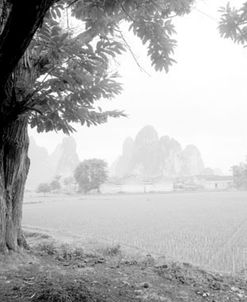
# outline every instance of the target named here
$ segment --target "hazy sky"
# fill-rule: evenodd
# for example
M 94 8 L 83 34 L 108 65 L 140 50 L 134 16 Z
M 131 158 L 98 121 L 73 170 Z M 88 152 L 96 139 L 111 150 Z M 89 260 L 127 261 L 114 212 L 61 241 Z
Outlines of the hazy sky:
M 96 127 L 77 127 L 77 132 L 73 135 L 77 142 L 77 151 L 81 160 L 94 157 L 102 158 L 112 163 L 120 155 L 123 141 L 128 136 L 135 137 L 136 133 L 144 126 L 148 124 L 153 125 L 160 135 L 168 135 L 178 140 L 184 148 L 187 144 L 195 144 L 201 152 L 205 165 L 214 168 L 219 168 L 228 173 L 231 166 L 245 160 L 247 153 L 247 84 L 247 49 L 230 41 L 220 38 L 217 28 L 217 9 L 228 2 L 227 0 L 198 0 L 191 14 L 176 21 L 176 25 L 178 45 L 174 56 L 178 63 L 173 66 L 168 74 L 164 72 L 157 73 L 151 69 L 145 55 L 145 49 L 130 35 L 126 35 L 139 61 L 150 75 L 140 71 L 130 54 L 124 55 L 120 60 L 119 70 L 122 77 L 121 81 L 124 85 L 124 90 L 121 96 L 114 100 L 104 102 L 106 108 L 115 109 L 123 109 L 128 114 L 128 118 L 111 120 L 106 124 Z M 30 133 L 40 146 L 45 146 L 51 153 L 65 135 L 53 133 L 37 134 L 32 129 Z M 237 6 L 245 1 L 231 0 L 232 4 Z

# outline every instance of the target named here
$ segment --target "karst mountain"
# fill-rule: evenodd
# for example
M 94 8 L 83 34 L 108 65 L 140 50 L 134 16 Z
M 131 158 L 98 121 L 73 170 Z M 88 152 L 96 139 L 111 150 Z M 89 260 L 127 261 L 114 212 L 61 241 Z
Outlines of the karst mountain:
M 30 138 L 29 155 L 31 162 L 29 173 L 27 181 L 27 188 L 31 189 L 35 189 L 40 183 L 49 182 L 56 176 L 66 177 L 72 175 L 74 170 L 79 163 L 79 158 L 76 149 L 76 143 L 73 137 L 68 137 L 64 138 L 62 142 L 56 148 L 53 153 L 49 155 L 48 151 L 44 147 L 40 147 L 36 142 L 33 137 Z
M 196 146 L 192 145 L 188 145 L 183 149 L 179 142 L 168 136 L 163 136 L 159 137 L 157 132 L 153 126 L 148 125 L 141 129 L 136 135 L 135 139 L 129 138 L 126 139 L 123 144 L 122 153 L 118 160 L 114 163 L 112 174 L 117 177 L 139 176 L 144 178 L 153 177 L 167 177 L 190 176 L 199 175 L 203 173 L 204 169 L 204 164 L 200 152 Z

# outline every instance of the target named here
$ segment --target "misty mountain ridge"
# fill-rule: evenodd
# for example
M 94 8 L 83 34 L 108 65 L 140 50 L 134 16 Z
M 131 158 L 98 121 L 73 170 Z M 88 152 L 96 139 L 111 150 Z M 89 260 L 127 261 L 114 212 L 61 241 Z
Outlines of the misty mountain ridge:
M 123 144 L 122 153 L 121 155 L 113 165 L 111 169 L 111 174 L 116 177 L 123 178 L 131 176 L 144 178 L 167 177 L 183 177 L 199 175 L 209 172 L 213 174 L 213 170 L 205 168 L 199 149 L 192 144 L 187 146 L 183 149 L 180 143 L 176 140 L 167 136 L 163 136 L 159 137 L 157 132 L 153 126 L 149 125 L 144 127 L 139 131 L 134 140 L 130 137 L 126 138 Z
M 213 170 L 209 168 L 205 168 L 200 151 L 197 147 L 191 144 L 187 146 L 183 149 L 180 143 L 176 140 L 168 136 L 163 136 L 159 137 L 157 132 L 153 126 L 148 125 L 144 127 L 139 131 L 134 139 L 129 137 L 124 140 L 121 155 L 108 170 L 111 177 L 124 178 L 134 177 L 139 179 L 184 177 L 209 174 L 214 174 Z M 71 136 L 66 136 L 50 155 L 45 148 L 38 145 L 33 137 L 30 137 L 29 155 L 31 162 L 30 169 L 27 181 L 27 188 L 32 189 L 36 189 L 39 184 L 49 182 L 56 176 L 67 177 L 72 176 L 74 171 L 80 160 L 77 151 L 77 147 L 75 139 Z
M 70 136 L 66 136 L 68 137 L 63 138 L 62 143 L 58 144 L 53 153 L 49 155 L 48 151 L 43 147 L 39 146 L 36 142 L 33 137 L 30 137 L 29 156 L 31 163 L 29 172 L 27 180 L 27 188 L 32 189 L 36 189 L 39 184 L 49 182 L 56 176 L 60 176 L 64 177 L 71 176 L 74 170 L 80 161 L 76 149 L 76 142 L 74 138 Z

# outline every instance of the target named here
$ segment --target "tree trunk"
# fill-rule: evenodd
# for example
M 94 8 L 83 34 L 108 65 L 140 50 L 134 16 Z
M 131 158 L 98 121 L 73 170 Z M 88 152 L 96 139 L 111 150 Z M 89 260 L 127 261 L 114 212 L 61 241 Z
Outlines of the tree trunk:
M 40 25 L 47 11 L 56 0 L 29 0 L 19 1 L 3 1 L 0 4 L 0 253 L 10 250 L 16 250 L 25 243 L 21 229 L 22 207 L 24 188 L 29 168 L 29 160 L 27 155 L 29 142 L 27 131 L 27 117 L 21 116 L 23 112 L 20 107 L 21 103 L 14 89 L 15 73 L 21 58 L 26 50 L 37 29 Z
M 21 228 L 22 208 L 24 189 L 30 163 L 28 156 L 28 150 L 29 142 L 27 130 L 27 117 L 20 117 L 20 118 L 8 124 L 0 129 L 0 252 L 5 252 L 9 250 L 17 251 L 21 246 L 25 246 L 25 240 Z
M 20 109 L 21 103 L 15 93 L 14 86 L 15 77 L 14 74 L 21 59 L 36 31 L 41 24 L 44 17 L 47 11 L 53 4 L 60 0 L 28 0 L 0 1 L 0 103 L 0 253 L 9 250 L 16 250 L 25 243 L 21 229 L 22 207 L 24 188 L 29 168 L 29 160 L 27 155 L 29 142 L 27 131 L 27 117 L 19 115 L 25 112 Z
M 0 27 L 0 86 L 4 87 L 7 81 L 16 67 L 19 61 L 23 55 L 28 46 L 36 31 L 40 25 L 47 11 L 56 1 L 54 0 L 27 0 L 23 1 L 19 0 L 15 1 L 8 1 L 10 5 L 9 10 L 9 14 L 6 19 Z M 0 10 L 1 15 L 4 14 Z

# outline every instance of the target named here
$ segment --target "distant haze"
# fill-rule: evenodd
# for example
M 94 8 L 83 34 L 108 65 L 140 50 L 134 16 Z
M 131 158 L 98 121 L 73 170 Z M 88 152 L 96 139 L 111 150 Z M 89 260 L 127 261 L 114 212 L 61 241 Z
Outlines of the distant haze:
M 27 189 L 36 189 L 40 183 L 46 183 L 52 181 L 56 176 L 69 177 L 73 174 L 74 169 L 76 168 L 80 161 L 76 151 L 76 143 L 73 137 L 65 137 L 61 143 L 57 145 L 53 153 L 49 154 L 48 153 L 45 147 L 42 147 L 37 144 L 33 137 L 30 138 L 29 156 L 31 164 L 27 180 Z
M 147 125 L 138 132 L 134 140 L 130 137 L 124 141 L 121 155 L 112 167 L 112 175 L 119 177 L 124 177 L 135 176 L 143 178 L 168 177 L 189 176 L 201 175 L 204 174 L 204 164 L 200 152 L 196 146 L 192 145 L 188 145 L 183 149 L 178 141 L 168 136 L 163 136 L 159 137 L 157 132 L 151 125 Z
M 159 136 L 157 132 L 153 126 L 148 125 L 139 130 L 134 139 L 129 137 L 124 140 L 121 148 L 118 153 L 121 155 L 115 158 L 113 164 L 108 167 L 110 178 L 131 179 L 138 179 L 144 181 L 153 179 L 162 180 L 186 176 L 186 177 L 202 175 L 209 175 L 218 174 L 218 172 L 211 169 L 209 167 L 205 168 L 200 151 L 196 146 L 192 144 L 188 145 L 183 148 L 177 140 L 168 136 Z M 40 183 L 46 183 L 52 181 L 56 176 L 60 176 L 62 181 L 65 178 L 73 176 L 74 171 L 80 160 L 77 151 L 77 144 L 74 138 L 72 136 L 63 138 L 62 143 L 58 144 L 54 151 L 50 155 L 45 148 L 38 145 L 33 137 L 30 138 L 29 158 L 31 159 L 31 165 L 27 181 L 27 188 L 32 190 L 37 188 Z
M 231 166 L 245 160 L 247 153 L 246 119 L 247 113 L 247 92 L 246 88 L 247 68 L 247 50 L 227 40 L 220 38 L 217 28 L 219 17 L 217 10 L 220 6 L 225 5 L 228 1 L 220 0 L 213 1 L 197 1 L 195 7 L 190 15 L 177 19 L 176 25 L 178 45 L 174 56 L 178 63 L 172 67 L 169 73 L 155 73 L 150 66 L 145 54 L 145 50 L 134 37 L 126 32 L 126 37 L 140 63 L 150 75 L 140 71 L 129 53 L 119 59 L 119 69 L 124 87 L 123 93 L 115 100 L 104 102 L 98 102 L 100 106 L 106 109 L 124 109 L 129 117 L 115 120 L 110 120 L 107 124 L 92 128 L 76 126 L 78 131 L 74 136 L 77 143 L 77 150 L 80 160 L 95 157 L 104 159 L 111 163 L 120 155 L 123 141 L 127 137 L 134 137 L 141 128 L 148 124 L 153 125 L 159 135 L 168 135 L 177 139 L 183 147 L 190 144 L 195 144 L 200 151 L 205 165 L 214 168 L 219 168 L 228 174 Z M 47 148 L 50 153 L 54 151 L 56 145 L 62 141 L 63 134 L 50 133 L 46 134 L 37 134 L 34 130 L 30 130 L 30 134 L 34 136 L 38 144 Z M 244 1 L 234 0 L 230 3 L 238 5 Z

